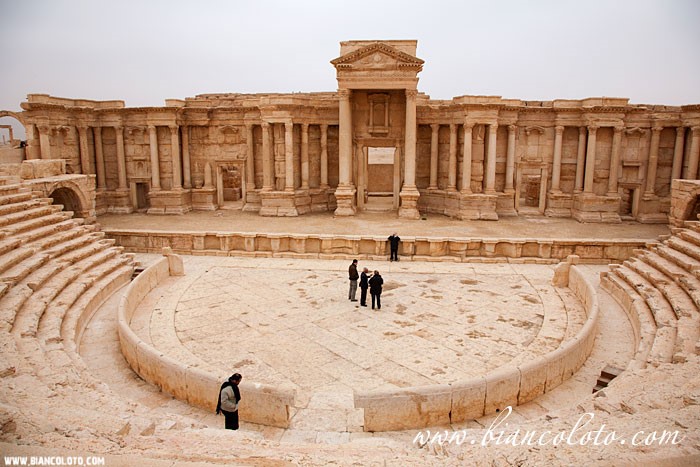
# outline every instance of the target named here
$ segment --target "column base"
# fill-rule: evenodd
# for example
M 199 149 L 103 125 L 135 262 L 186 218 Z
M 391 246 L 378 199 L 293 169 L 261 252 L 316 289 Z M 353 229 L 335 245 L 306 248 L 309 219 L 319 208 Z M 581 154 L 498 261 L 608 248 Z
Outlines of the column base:
M 498 220 L 497 207 L 498 196 L 494 194 L 460 194 L 459 199 L 459 211 L 457 215 L 458 218 L 464 220 Z
M 216 198 L 216 188 L 197 188 L 191 190 L 191 202 L 193 210 L 202 211 L 213 211 L 217 209 Z
M 334 212 L 334 216 L 354 216 L 356 213 L 356 207 L 354 206 L 356 189 L 352 186 L 343 187 L 339 186 L 335 191 L 336 208 Z
M 133 212 L 133 206 L 130 198 L 130 194 L 128 190 L 116 190 L 114 191 L 107 191 L 103 192 L 103 196 L 106 202 L 106 212 L 118 214 L 129 214 Z
M 308 214 L 311 210 L 311 197 L 308 189 L 298 189 L 294 194 L 294 200 L 295 206 L 299 215 Z
M 260 191 L 261 206 L 259 212 L 259 216 L 272 217 L 295 217 L 299 215 L 299 213 L 295 204 L 295 193 L 292 191 Z
M 655 195 L 645 194 L 642 198 L 640 203 L 639 210 L 636 220 L 641 223 L 652 224 L 665 224 L 669 222 L 668 216 L 664 211 L 663 200 Z M 666 209 L 671 208 L 668 205 Z
M 420 193 L 415 186 L 411 187 L 404 187 L 399 194 L 401 203 L 398 212 L 399 218 L 408 219 L 420 219 L 420 214 L 417 208 Z
M 261 200 L 260 195 L 258 190 L 248 190 L 246 193 L 246 199 L 242 209 L 243 212 L 259 212 L 261 205 Z
M 573 195 L 571 194 L 560 192 L 554 192 L 550 191 L 547 196 L 547 207 L 545 210 L 545 216 L 559 218 L 572 217 Z
M 620 196 L 603 196 L 589 193 L 574 194 L 573 200 L 572 217 L 580 222 L 599 223 L 620 223 L 621 221 L 619 214 L 620 200 Z
M 515 201 L 515 194 L 513 190 L 509 192 L 496 193 L 497 199 L 496 212 L 499 217 L 514 217 L 518 215 L 514 205 Z
M 147 212 L 148 214 L 165 215 L 182 215 L 192 210 L 192 196 L 190 191 L 179 189 L 174 190 L 169 190 L 151 191 L 148 195 L 150 207 Z

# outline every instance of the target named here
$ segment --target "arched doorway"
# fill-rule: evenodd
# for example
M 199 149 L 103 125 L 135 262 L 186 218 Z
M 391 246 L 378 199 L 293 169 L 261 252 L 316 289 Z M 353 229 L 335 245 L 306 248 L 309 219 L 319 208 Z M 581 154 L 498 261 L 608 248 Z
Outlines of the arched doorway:
M 26 159 L 25 152 L 26 141 L 24 125 L 19 115 L 14 112 L 0 110 L 0 163 L 18 163 Z
M 77 194 L 69 188 L 62 187 L 54 190 L 49 196 L 53 201 L 53 205 L 63 205 L 63 211 L 71 211 L 74 213 L 74 217 L 78 217 L 80 218 L 84 217 L 84 209 Z
M 698 221 L 700 213 L 700 196 L 696 196 L 693 202 L 689 203 L 689 207 L 692 207 L 692 209 L 688 209 L 686 218 L 683 220 L 692 221 Z

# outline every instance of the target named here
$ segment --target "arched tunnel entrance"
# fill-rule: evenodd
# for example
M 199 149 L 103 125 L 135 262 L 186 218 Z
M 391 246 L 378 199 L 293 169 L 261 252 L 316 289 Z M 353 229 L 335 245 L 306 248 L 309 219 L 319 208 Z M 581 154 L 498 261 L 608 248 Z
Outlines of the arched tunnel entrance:
M 84 217 L 84 208 L 81 204 L 79 197 L 72 189 L 63 187 L 54 190 L 49 196 L 53 201 L 53 205 L 63 205 L 65 211 L 71 211 L 74 213 L 74 217 L 80 218 Z

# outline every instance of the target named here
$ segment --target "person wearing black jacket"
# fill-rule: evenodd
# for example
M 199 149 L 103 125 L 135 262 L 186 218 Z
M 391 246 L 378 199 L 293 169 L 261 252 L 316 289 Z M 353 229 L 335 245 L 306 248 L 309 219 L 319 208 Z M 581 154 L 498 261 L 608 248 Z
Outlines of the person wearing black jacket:
M 238 386 L 243 377 L 238 373 L 235 373 L 225 382 L 221 386 L 217 403 L 216 414 L 224 413 L 225 419 L 225 429 L 236 430 L 239 428 L 238 406 L 241 399 L 240 392 Z
M 372 309 L 376 308 L 375 307 L 375 298 L 376 302 L 377 309 L 381 309 L 381 301 L 380 299 L 382 291 L 383 279 L 377 270 L 375 270 L 373 276 L 369 280 L 370 291 L 372 299 Z
M 369 285 L 368 281 L 369 277 L 367 273 L 370 271 L 365 267 L 360 275 L 360 281 L 359 286 L 361 290 L 361 294 L 360 305 L 366 307 L 367 291 Z
M 357 271 L 357 266 L 358 260 L 354 259 L 349 267 L 348 272 L 350 285 L 349 289 L 349 293 L 348 297 L 350 301 L 357 302 L 356 296 L 356 292 L 358 283 L 359 275 Z
M 391 254 L 390 257 L 390 261 L 398 261 L 398 250 L 400 241 L 400 237 L 395 233 L 388 237 L 390 245 L 390 250 Z

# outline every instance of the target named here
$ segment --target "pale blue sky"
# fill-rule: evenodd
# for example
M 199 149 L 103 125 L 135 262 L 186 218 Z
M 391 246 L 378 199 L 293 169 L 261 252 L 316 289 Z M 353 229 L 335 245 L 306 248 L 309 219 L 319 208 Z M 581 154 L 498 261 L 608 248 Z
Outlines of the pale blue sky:
M 45 93 L 65 97 L 125 100 L 127 106 L 163 105 L 165 98 L 183 98 L 202 93 L 225 92 L 258 92 L 331 91 L 336 89 L 334 70 L 329 61 L 339 55 L 339 41 L 354 39 L 418 39 L 418 56 L 426 61 L 418 89 L 439 100 L 466 94 L 483 94 L 530 100 L 577 99 L 593 96 L 629 97 L 632 103 L 679 105 L 700 102 L 700 0 L 643 0 L 419 1 L 263 1 L 0 0 L 0 60 L 0 110 L 17 110 L 28 93 Z

